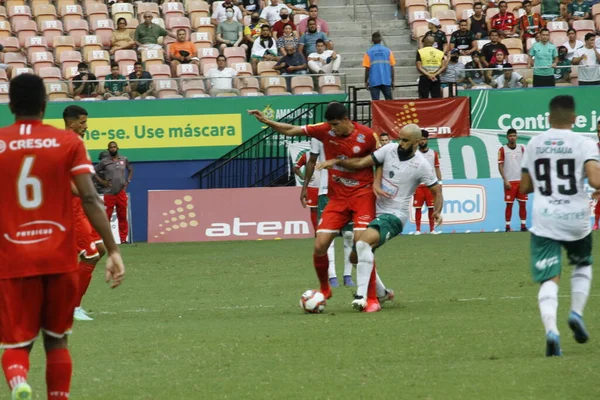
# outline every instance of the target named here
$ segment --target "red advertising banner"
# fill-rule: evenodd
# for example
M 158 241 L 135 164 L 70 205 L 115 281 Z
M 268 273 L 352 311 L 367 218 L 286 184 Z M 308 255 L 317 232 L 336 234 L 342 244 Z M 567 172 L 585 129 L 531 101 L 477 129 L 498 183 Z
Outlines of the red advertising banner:
M 148 243 L 169 242 L 188 242 L 304 238 L 314 237 L 314 232 L 311 225 L 309 209 L 302 208 L 299 199 L 300 187 L 279 187 L 275 188 L 253 188 L 196 190 L 152 191 L 148 193 Z
M 429 138 L 444 138 L 466 136 L 470 135 L 470 104 L 469 99 L 462 97 L 454 97 L 456 98 L 436 99 L 404 100 L 381 100 L 372 102 L 372 127 L 377 133 L 388 132 L 392 137 L 397 138 L 398 132 L 406 125 L 414 123 L 429 131 Z

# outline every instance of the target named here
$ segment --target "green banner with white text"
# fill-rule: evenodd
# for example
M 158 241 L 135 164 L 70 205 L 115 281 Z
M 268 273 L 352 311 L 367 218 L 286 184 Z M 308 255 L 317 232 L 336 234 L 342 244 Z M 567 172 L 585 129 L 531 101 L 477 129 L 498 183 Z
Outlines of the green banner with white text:
M 335 94 L 331 95 L 317 95 L 238 97 L 126 101 L 106 101 L 66 103 L 48 103 L 44 122 L 64 129 L 62 112 L 69 104 L 76 104 L 85 108 L 88 112 L 88 130 L 85 137 L 86 145 L 93 160 L 97 159 L 98 153 L 106 149 L 109 141 L 116 141 L 131 161 L 164 161 L 216 159 L 261 131 L 265 127 L 246 113 L 248 109 L 260 109 L 271 119 L 280 119 L 305 103 L 344 101 L 346 94 Z M 13 118 L 7 105 L 1 105 L 0 110 L 0 120 L 8 122 Z

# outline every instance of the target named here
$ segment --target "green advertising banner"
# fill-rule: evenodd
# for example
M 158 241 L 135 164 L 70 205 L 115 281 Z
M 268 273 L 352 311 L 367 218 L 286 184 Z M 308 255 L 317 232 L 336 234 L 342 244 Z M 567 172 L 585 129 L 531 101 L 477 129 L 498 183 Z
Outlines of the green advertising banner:
M 520 133 L 535 134 L 549 129 L 548 116 L 548 107 L 550 99 L 559 95 L 571 95 L 575 97 L 578 117 L 573 128 L 575 132 L 595 134 L 597 122 L 600 114 L 599 89 L 595 86 L 539 88 L 465 91 L 458 92 L 462 96 L 467 96 L 471 98 L 471 113 L 472 129 L 494 130 L 505 132 L 510 128 L 514 128 Z
M 49 103 L 46 111 L 45 122 L 63 129 L 62 111 L 70 104 L 76 104 L 85 108 L 89 114 L 85 142 L 93 160 L 97 159 L 98 153 L 107 148 L 108 142 L 115 140 L 121 149 L 125 150 L 130 161 L 161 161 L 215 159 L 252 137 L 264 128 L 255 118 L 248 115 L 246 109 L 259 109 L 272 119 L 280 119 L 305 103 L 343 101 L 346 97 L 345 93 L 331 95 L 317 95 L 238 97 L 133 101 L 109 101 L 66 103 Z M 0 110 L 0 120 L 9 122 L 13 118 L 7 105 L 1 105 Z

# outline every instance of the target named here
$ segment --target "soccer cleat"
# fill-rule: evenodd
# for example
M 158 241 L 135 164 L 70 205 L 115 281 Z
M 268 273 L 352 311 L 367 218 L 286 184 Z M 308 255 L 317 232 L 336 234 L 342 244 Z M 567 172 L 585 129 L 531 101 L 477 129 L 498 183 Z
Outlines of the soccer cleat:
M 29 400 L 33 398 L 32 395 L 32 390 L 30 386 L 27 382 L 23 382 L 19 384 L 12 390 L 12 394 L 11 399 L 14 400 Z
M 337 277 L 333 277 L 329 278 L 329 283 L 331 287 L 337 287 L 339 286 L 338 282 Z
M 76 307 L 74 313 L 74 320 L 79 321 L 91 321 L 94 319 L 90 317 L 89 317 L 85 311 L 80 307 Z
M 528 232 L 528 229 L 524 226 L 522 226 L 520 230 L 522 232 Z
M 414 235 L 421 235 L 421 232 L 419 231 L 415 231 Z
M 349 275 L 344 275 L 343 280 L 344 278 L 344 286 L 350 287 L 354 287 L 355 285 L 355 283 L 353 281 L 351 276 Z
M 593 229 L 594 230 L 598 230 L 599 226 L 598 224 L 594 224 Z
M 441 233 L 440 231 L 433 230 L 429 232 L 431 233 L 429 234 L 436 235 L 437 235 Z
M 506 232 L 511 232 L 511 227 L 510 226 L 506 226 L 505 231 Z
M 325 299 L 330 299 L 332 296 L 331 288 L 330 287 L 326 290 L 320 290 L 320 292 L 324 295 Z
M 571 310 L 568 320 L 568 324 L 574 335 L 574 339 L 579 343 L 586 343 L 589 339 L 589 335 L 582 317 L 578 314 Z
M 558 356 L 562 356 L 562 352 L 560 346 L 560 339 L 559 335 L 553 332 L 548 332 L 546 335 L 546 357 Z
M 387 301 L 393 301 L 395 296 L 394 293 L 395 292 L 391 289 L 386 289 L 386 293 L 384 296 L 378 297 L 379 303 L 384 303 Z
M 355 299 L 352 301 L 351 306 L 355 309 L 362 312 L 367 306 L 367 301 L 364 297 L 360 296 L 355 296 Z

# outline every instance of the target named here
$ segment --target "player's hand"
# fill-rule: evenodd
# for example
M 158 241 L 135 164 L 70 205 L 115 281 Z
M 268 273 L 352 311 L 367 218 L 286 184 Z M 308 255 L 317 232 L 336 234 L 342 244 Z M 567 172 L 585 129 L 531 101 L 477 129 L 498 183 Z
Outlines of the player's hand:
M 600 200 L 600 189 L 597 190 L 592 193 L 592 199 L 597 201 Z
M 335 159 L 331 159 L 323 162 L 317 163 L 315 167 L 316 170 L 330 169 L 335 166 L 338 162 L 340 160 Z
M 120 252 L 113 252 L 108 255 L 108 257 L 105 268 L 105 281 L 110 284 L 111 288 L 115 288 L 121 284 L 124 278 L 125 270 L 123 262 L 121 256 Z
M 106 181 L 102 182 L 102 185 L 107 188 L 111 187 L 111 181 L 109 180 L 104 180 Z
M 265 117 L 261 111 L 257 110 L 247 110 L 248 114 L 253 116 L 259 121 L 266 124 L 269 120 Z
M 511 188 L 511 186 L 509 182 L 505 180 L 504 183 L 504 187 L 506 190 L 510 190 Z
M 308 207 L 307 206 L 306 201 L 307 203 L 307 189 L 303 187 L 301 191 L 300 200 L 303 207 L 304 208 Z
M 443 218 L 440 212 L 434 212 L 432 216 L 434 220 L 435 226 L 437 227 L 443 224 Z
M 394 197 L 389 193 L 385 191 L 378 185 L 373 185 L 373 190 L 378 199 L 380 197 L 391 199 L 392 198 Z

